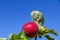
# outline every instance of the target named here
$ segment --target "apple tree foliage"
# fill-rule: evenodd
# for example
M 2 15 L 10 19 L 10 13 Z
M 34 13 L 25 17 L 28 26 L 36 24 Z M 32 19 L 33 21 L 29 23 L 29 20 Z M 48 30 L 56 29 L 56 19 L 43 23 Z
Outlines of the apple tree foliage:
M 36 23 L 38 25 L 39 29 L 39 31 L 36 37 L 35 36 L 35 40 L 37 40 L 37 38 L 38 36 L 41 40 L 42 36 L 43 36 L 49 40 L 56 40 L 51 36 L 48 34 L 53 34 L 57 36 L 58 36 L 57 31 L 56 33 L 54 29 L 48 29 L 43 25 L 44 23 L 44 14 L 43 16 L 42 12 L 36 11 L 32 11 L 31 13 L 32 21 Z M 28 38 L 24 32 L 20 32 L 17 34 L 13 33 L 8 36 L 10 37 L 6 38 L 0 38 L 0 40 L 31 40 L 31 38 Z

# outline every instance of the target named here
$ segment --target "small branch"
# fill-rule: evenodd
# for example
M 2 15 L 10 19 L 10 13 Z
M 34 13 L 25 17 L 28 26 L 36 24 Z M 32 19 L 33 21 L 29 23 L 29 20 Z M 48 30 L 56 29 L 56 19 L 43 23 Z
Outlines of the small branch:
M 37 40 L 37 36 L 36 35 L 35 40 Z

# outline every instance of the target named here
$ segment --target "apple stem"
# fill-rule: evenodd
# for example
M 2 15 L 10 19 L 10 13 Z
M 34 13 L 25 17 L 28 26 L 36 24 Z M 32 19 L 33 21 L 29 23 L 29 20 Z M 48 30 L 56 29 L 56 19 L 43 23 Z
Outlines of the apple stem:
M 37 40 L 37 36 L 36 35 L 35 40 Z

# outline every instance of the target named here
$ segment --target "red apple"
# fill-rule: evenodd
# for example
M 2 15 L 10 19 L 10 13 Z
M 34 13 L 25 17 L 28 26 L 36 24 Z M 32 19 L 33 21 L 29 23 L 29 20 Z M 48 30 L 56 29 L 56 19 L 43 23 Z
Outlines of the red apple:
M 25 31 L 25 34 L 28 36 L 26 37 L 32 38 L 36 36 L 38 32 L 38 27 L 36 23 L 32 22 L 27 22 L 29 23 L 24 24 L 22 28 L 22 31 Z

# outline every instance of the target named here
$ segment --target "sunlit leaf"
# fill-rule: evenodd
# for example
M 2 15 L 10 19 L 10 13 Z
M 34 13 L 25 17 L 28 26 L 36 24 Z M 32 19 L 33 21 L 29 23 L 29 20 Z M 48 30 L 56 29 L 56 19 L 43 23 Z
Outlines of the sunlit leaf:
M 16 34 L 12 33 L 11 35 L 10 33 L 8 40 L 15 40 L 16 38 Z
M 0 40 L 7 40 L 7 38 L 0 38 Z
M 18 36 L 16 36 L 18 40 L 29 40 L 25 34 L 26 33 L 22 32 L 18 34 L 16 35 Z

